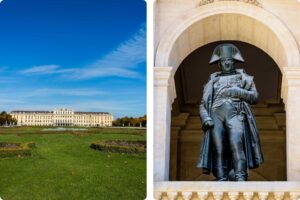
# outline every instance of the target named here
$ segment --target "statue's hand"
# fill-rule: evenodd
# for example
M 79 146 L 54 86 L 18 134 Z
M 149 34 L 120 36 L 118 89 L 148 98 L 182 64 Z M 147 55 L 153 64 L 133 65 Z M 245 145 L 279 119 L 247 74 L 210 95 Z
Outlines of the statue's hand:
M 206 121 L 203 125 L 202 128 L 204 131 L 205 131 L 212 128 L 214 126 L 214 122 L 211 120 Z
M 226 97 L 238 98 L 248 102 L 248 103 L 252 104 L 256 102 L 258 97 L 258 92 L 257 94 L 256 90 L 248 90 L 238 87 L 234 86 L 236 87 L 227 88 L 222 91 L 222 95 Z
M 222 92 L 222 94 L 228 97 L 240 98 L 241 94 L 240 96 L 241 93 L 244 89 L 234 86 L 235 87 L 225 88 Z

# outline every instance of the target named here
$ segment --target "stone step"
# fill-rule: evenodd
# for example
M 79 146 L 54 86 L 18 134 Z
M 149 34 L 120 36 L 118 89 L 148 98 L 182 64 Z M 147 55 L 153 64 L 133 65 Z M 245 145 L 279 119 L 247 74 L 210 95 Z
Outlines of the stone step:
M 285 106 L 281 103 L 277 103 L 280 101 L 278 100 L 267 100 L 267 103 L 263 104 L 262 103 L 254 105 L 251 105 L 251 107 L 254 113 L 258 115 L 271 115 L 277 112 L 285 112 L 284 107 Z M 199 115 L 199 105 L 191 104 L 185 104 L 187 105 L 183 106 L 180 108 L 181 112 L 189 113 L 192 115 Z
M 278 105 L 282 105 L 283 103 L 282 99 L 266 99 L 268 100 L 264 100 L 264 103 L 268 105 L 276 105 L 274 106 Z
M 270 136 L 277 135 L 281 137 L 285 137 L 285 132 L 281 130 L 260 130 L 259 133 L 260 136 L 267 136 L 265 137 Z M 204 131 L 202 130 L 190 130 L 184 129 L 180 131 L 180 134 L 183 135 L 189 135 L 204 134 Z
M 277 123 L 275 117 L 271 116 L 256 116 L 255 118 L 257 125 L 258 129 L 261 130 L 278 130 L 280 128 Z
M 255 116 L 271 116 L 275 113 L 284 113 L 284 108 L 280 106 L 276 107 L 252 107 L 252 111 Z
M 269 106 L 266 104 L 260 104 L 262 103 L 259 104 L 251 105 L 251 108 L 264 108 L 262 107 L 266 108 Z
M 277 123 L 279 127 L 285 127 L 286 125 L 286 114 L 284 113 L 274 113 L 274 116 Z
M 266 143 L 281 142 L 285 141 L 285 134 L 283 131 L 279 130 L 272 131 L 268 130 L 269 131 L 259 131 L 259 135 L 260 137 L 261 143 Z M 201 141 L 204 133 L 202 130 L 187 130 L 185 129 L 180 131 L 180 135 L 179 138 L 181 142 L 194 142 L 196 143 Z M 272 148 L 272 146 L 269 147 Z
M 251 106 L 252 110 L 255 115 L 272 115 L 275 113 L 283 113 L 285 112 L 283 104 L 272 104 L 268 106 L 267 104 L 256 104 L 258 105 L 253 105 Z M 189 113 L 192 115 L 199 115 L 199 106 L 189 106 L 185 105 L 187 106 L 183 106 L 182 111 L 186 112 L 184 113 Z
M 202 123 L 200 119 L 200 118 L 199 114 L 198 116 L 190 116 L 187 121 L 187 123 L 185 127 L 185 129 L 201 129 Z
M 285 132 L 282 130 L 259 130 L 259 133 L 260 137 L 272 137 L 274 136 L 285 137 Z
M 261 130 L 263 129 L 268 130 L 276 130 L 280 129 L 279 125 L 278 125 L 276 120 L 274 116 L 256 116 L 255 118 L 257 125 L 258 129 Z M 201 129 L 201 124 L 200 117 L 198 116 L 190 116 L 187 121 L 185 128 L 186 129 L 192 130 L 195 129 Z

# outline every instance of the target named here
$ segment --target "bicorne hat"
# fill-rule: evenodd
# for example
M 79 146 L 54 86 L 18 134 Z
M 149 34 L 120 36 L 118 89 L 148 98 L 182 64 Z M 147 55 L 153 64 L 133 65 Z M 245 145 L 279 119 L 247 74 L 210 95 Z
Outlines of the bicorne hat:
M 239 50 L 235 45 L 231 44 L 219 44 L 214 50 L 211 58 L 209 62 L 209 64 L 214 64 L 223 58 L 231 58 L 236 61 L 239 62 L 244 62 L 244 59 L 243 59 L 241 54 Z

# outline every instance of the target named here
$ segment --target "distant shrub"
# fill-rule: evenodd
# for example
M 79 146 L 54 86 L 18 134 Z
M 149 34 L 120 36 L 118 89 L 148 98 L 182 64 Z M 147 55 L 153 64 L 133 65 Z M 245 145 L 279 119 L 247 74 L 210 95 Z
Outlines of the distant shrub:
M 104 141 L 96 141 L 92 143 L 90 147 L 94 149 L 106 152 L 129 153 L 138 154 L 146 153 L 146 141 L 140 141 L 120 140 L 106 140 Z
M 31 156 L 31 149 L 35 147 L 35 143 L 31 142 L 22 143 L 12 142 L 0 142 L 0 158 L 15 157 L 22 157 Z

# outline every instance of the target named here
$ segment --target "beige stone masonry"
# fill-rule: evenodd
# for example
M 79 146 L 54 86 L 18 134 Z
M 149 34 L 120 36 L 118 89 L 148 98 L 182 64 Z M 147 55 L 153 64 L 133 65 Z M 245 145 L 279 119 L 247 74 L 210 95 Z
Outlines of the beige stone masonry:
M 195 8 L 187 12 L 182 14 L 180 18 L 175 23 L 168 26 L 168 28 L 160 39 L 156 53 L 155 62 L 155 66 L 174 66 L 173 72 L 177 70 L 177 68 L 186 56 L 196 49 L 206 44 L 217 41 L 224 40 L 237 40 L 246 42 L 254 45 L 263 50 L 271 56 L 280 68 L 292 66 L 299 66 L 300 57 L 299 56 L 299 50 L 295 39 L 284 24 L 275 16 L 271 13 L 263 9 L 253 5 L 235 1 L 220 1 L 211 4 Z
M 287 126 L 286 134 L 287 148 L 287 181 L 300 181 L 300 94 L 300 55 L 299 51 L 300 35 L 300 2 L 293 0 L 260 0 L 261 7 L 244 2 L 240 1 L 216 1 L 202 5 L 200 0 L 157 0 L 155 7 L 155 44 L 154 93 L 154 160 L 155 199 L 222 199 L 225 195 L 227 199 L 236 199 L 241 196 L 245 199 L 274 199 L 278 200 L 284 198 L 293 200 L 299 198 L 300 184 L 292 182 L 281 183 L 277 182 L 259 183 L 253 182 L 245 183 L 228 183 L 220 185 L 210 182 L 199 182 L 195 183 L 185 182 L 158 182 L 168 180 L 169 166 L 171 105 L 176 95 L 174 83 L 174 75 L 181 62 L 191 53 L 198 48 L 209 43 L 224 40 L 235 40 L 249 43 L 261 49 L 274 59 L 283 74 L 281 95 L 285 103 Z
M 154 67 L 154 111 L 155 115 L 154 120 L 154 180 L 159 181 L 168 180 L 169 172 L 170 147 L 170 139 L 171 105 L 172 104 L 171 99 L 173 99 L 172 93 L 175 94 L 172 90 L 171 84 L 174 84 L 174 81 L 172 81 L 172 67 Z
M 286 82 L 286 93 L 287 97 L 286 108 L 286 116 L 287 134 L 286 139 L 287 145 L 287 176 L 288 180 L 300 181 L 300 148 L 299 143 L 300 139 L 300 125 L 299 121 L 300 117 L 300 67 L 291 67 L 289 68 L 284 68 L 284 78 Z

